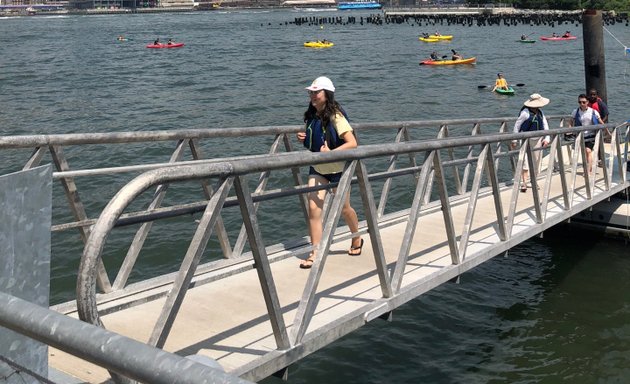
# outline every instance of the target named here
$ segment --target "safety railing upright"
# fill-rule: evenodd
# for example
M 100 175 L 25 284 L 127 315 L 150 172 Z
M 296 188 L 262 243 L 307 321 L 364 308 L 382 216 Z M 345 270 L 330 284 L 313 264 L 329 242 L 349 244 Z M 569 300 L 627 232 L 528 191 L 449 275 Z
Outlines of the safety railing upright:
M 154 293 L 154 298 L 167 296 L 148 343 L 163 348 L 187 291 L 192 287 L 213 229 L 220 218 L 232 207 L 239 207 L 237 214 L 244 227 L 254 263 L 245 267 L 256 269 L 271 327 L 279 350 L 296 347 L 304 337 L 315 308 L 315 297 L 331 243 L 350 234 L 338 229 L 341 206 L 350 193 L 350 184 L 357 184 L 365 218 L 360 231 L 368 234 L 383 299 L 392 299 L 401 294 L 408 260 L 418 256 L 410 250 L 423 209 L 432 205 L 440 208 L 452 265 L 460 265 L 469 255 L 469 239 L 479 229 L 472 226 L 480 196 L 492 196 L 494 223 L 491 227 L 500 243 L 508 244 L 512 240 L 520 190 L 519 181 L 525 162 L 529 164 L 531 188 L 527 192 L 533 199 L 532 210 L 538 230 L 552 225 L 565 216 L 557 215 L 549 222 L 547 207 L 552 198 L 568 216 L 575 207 L 582 209 L 595 202 L 595 195 L 600 200 L 628 187 L 627 172 L 629 125 L 625 122 L 618 125 L 607 124 L 593 127 L 558 128 L 542 132 L 478 134 L 467 137 L 449 137 L 445 134 L 439 139 L 358 146 L 353 150 L 322 153 L 288 153 L 216 162 L 176 165 L 145 172 L 123 187 L 109 203 L 93 226 L 82 256 L 77 284 L 79 317 L 84 321 L 100 325 L 99 301 L 108 295 L 96 296 L 98 270 L 107 241 L 116 227 L 160 220 L 154 209 L 137 212 L 131 221 L 120 222 L 125 213 L 136 200 L 153 187 L 196 181 L 215 182 L 209 198 L 177 213 L 203 212 L 176 272 L 160 283 L 164 288 L 162 296 Z M 316 256 L 290 329 L 285 323 L 283 309 L 278 297 L 269 255 L 270 244 L 266 242 L 262 206 L 286 197 L 302 196 L 319 188 L 289 185 L 273 190 L 251 190 L 252 177 L 258 174 L 270 174 L 333 161 L 346 161 L 347 165 L 333 195 L 328 193 L 322 239 L 317 249 L 303 248 L 290 253 L 315 251 Z M 395 180 L 414 180 L 406 186 L 413 196 L 397 221 L 405 223 L 405 231 L 396 262 L 392 265 L 386 264 L 381 229 L 389 224 L 388 217 L 378 215 L 376 181 Z M 537 154 L 545 149 L 534 146 L 529 139 L 546 136 L 552 137 L 545 166 L 536 163 Z M 602 159 L 601 173 L 595 163 L 592 171 L 586 161 L 586 129 L 594 133 L 593 157 Z M 286 221 L 282 227 L 283 237 L 300 236 L 282 212 L 271 212 L 274 219 Z M 452 207 L 462 204 L 467 206 L 464 222 L 455 224 Z M 410 157 L 409 166 L 392 168 L 392 159 L 401 156 Z M 472 180 L 462 181 L 458 167 L 469 167 Z M 560 184 L 560 194 L 552 195 L 552 180 Z M 574 143 L 563 140 L 566 134 L 574 134 L 577 138 Z M 607 131 L 610 135 L 610 146 L 603 143 Z M 520 143 L 513 151 L 508 146 L 514 141 Z
M 166 167 L 173 164 L 212 163 L 293 151 L 295 142 L 293 135 L 304 128 L 300 126 L 259 127 L 133 132 L 85 133 L 9 136 L 0 137 L 0 150 L 4 154 L 0 170 L 4 173 L 21 169 L 30 169 L 50 160 L 54 165 L 53 179 L 61 186 L 60 190 L 55 188 L 53 200 L 53 252 L 61 248 L 63 253 L 69 252 L 56 243 L 66 243 L 69 230 L 80 235 L 81 245 L 85 244 L 91 227 L 105 205 L 123 185 L 140 172 Z M 509 132 L 514 123 L 515 117 L 501 118 L 458 119 L 369 123 L 353 123 L 362 144 L 387 142 L 398 143 L 410 140 Z M 241 256 L 247 244 L 246 231 L 241 226 L 232 242 L 223 220 L 219 218 L 214 229 L 220 246 L 222 258 L 233 259 Z M 156 192 L 144 209 L 166 216 L 175 215 L 189 208 L 173 202 L 166 208 L 168 185 L 156 186 Z M 144 248 L 144 243 L 152 232 L 152 222 L 147 222 L 138 229 L 126 252 L 124 271 L 130 271 Z M 101 264 L 98 280 L 100 289 L 105 292 L 113 292 L 121 289 L 129 282 L 130 274 L 121 273 L 114 282 L 109 280 L 105 267 Z M 382 217 L 387 211 L 392 179 L 386 177 L 378 205 L 378 216 Z M 465 165 L 463 172 L 456 180 L 459 193 L 464 193 L 470 173 L 470 165 Z M 254 191 L 261 192 L 265 190 L 269 181 L 269 174 L 262 172 Z M 549 116 L 550 124 L 563 127 L 568 116 Z M 390 157 L 386 170 L 392 172 L 401 160 L 397 153 Z M 291 169 L 294 186 L 303 185 L 302 178 L 298 169 Z M 202 181 L 201 191 L 207 200 L 214 192 Z M 302 215 L 307 216 L 305 198 L 300 196 Z M 122 218 L 132 218 L 135 214 L 128 214 Z

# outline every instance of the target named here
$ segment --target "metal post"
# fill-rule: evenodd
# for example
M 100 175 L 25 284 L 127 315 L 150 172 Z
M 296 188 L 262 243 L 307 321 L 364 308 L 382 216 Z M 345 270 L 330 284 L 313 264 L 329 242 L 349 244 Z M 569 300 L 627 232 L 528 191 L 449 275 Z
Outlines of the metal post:
M 598 92 L 599 96 L 607 103 L 606 73 L 605 68 L 605 60 L 603 34 L 603 27 L 602 12 L 598 10 L 588 9 L 583 12 L 583 33 L 584 55 L 585 81 L 585 92 L 594 87 Z

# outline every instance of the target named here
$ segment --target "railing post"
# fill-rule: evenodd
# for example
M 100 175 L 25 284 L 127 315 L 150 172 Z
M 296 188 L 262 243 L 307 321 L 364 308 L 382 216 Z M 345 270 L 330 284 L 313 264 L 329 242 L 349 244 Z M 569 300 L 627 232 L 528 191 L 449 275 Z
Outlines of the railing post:
M 278 349 L 286 349 L 291 346 L 277 292 L 262 236 L 256 215 L 256 209 L 253 202 L 246 179 L 242 176 L 237 176 L 235 182 L 235 187 L 239 202 L 241 212 L 255 263 L 258 276 Z

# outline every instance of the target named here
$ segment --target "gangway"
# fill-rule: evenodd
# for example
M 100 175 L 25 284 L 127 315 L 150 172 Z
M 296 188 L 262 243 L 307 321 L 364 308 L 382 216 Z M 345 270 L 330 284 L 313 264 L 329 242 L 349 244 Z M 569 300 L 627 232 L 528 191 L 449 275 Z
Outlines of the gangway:
M 270 155 L 255 155 L 172 164 L 157 164 L 70 171 L 59 145 L 64 139 L 47 137 L 28 165 L 37 164 L 49 149 L 59 170 L 55 176 L 69 195 L 76 221 L 56 226 L 57 231 L 79 228 L 86 241 L 77 278 L 77 300 L 54 306 L 54 310 L 180 355 L 200 354 L 214 359 L 230 374 L 254 381 L 281 371 L 299 359 L 379 317 L 388 318 L 393 309 L 580 212 L 627 188 L 628 123 L 597 126 L 594 156 L 603 162 L 590 173 L 584 161 L 584 127 L 561 128 L 565 118 L 558 118 L 558 127 L 546 132 L 509 133 L 510 119 L 440 122 L 436 140 L 409 140 L 414 123 L 357 124 L 357 129 L 397 129 L 394 143 L 367 144 L 353 150 L 318 154 L 291 151 L 290 136 L 300 127 L 275 127 L 257 131 L 276 134 Z M 305 194 L 314 190 L 302 184 L 299 169 L 311 164 L 345 160 L 348 165 L 335 191 L 327 196 L 324 236 L 311 271 L 298 270 L 298 261 L 311 251 L 304 226 L 293 228 L 294 219 L 306 215 Z M 177 255 L 174 271 L 142 279 L 129 279 L 142 267 L 139 248 L 150 249 L 150 226 L 171 221 L 187 236 L 184 255 Z M 95 220 L 80 210 L 75 178 L 148 169 L 120 189 Z M 347 256 L 348 228 L 338 226 L 340 206 L 348 193 L 363 206 L 360 232 L 366 244 L 360 257 Z M 109 378 L 108 371 L 56 350 L 50 365 L 84 380 L 101 383 Z M 527 138 L 551 134 L 552 141 L 544 161 L 536 167 Z M 179 139 L 172 162 L 180 162 L 185 145 L 198 157 L 198 133 Z M 525 160 L 534 171 L 528 193 L 521 193 L 513 175 L 520 175 Z M 456 125 L 471 125 L 470 135 L 454 137 L 448 133 Z M 191 185 L 200 185 L 206 198 L 201 201 L 189 198 Z M 173 205 L 163 206 L 167 189 L 178 197 Z M 21 140 L 0 138 L 0 148 L 14 146 Z M 482 134 L 481 127 L 495 124 L 499 133 Z M 563 139 L 568 132 L 578 135 L 574 144 Z M 523 140 L 518 150 L 509 149 L 511 140 Z M 132 243 L 126 255 L 118 249 L 125 242 Z M 610 132 L 610 144 L 603 143 L 606 130 Z M 276 153 L 283 141 L 288 152 Z M 239 234 L 233 245 L 228 239 L 231 234 Z M 280 241 L 274 239 L 279 228 L 283 229 Z M 198 214 L 197 220 L 177 221 Z M 73 137 L 74 144 L 90 139 Z M 128 143 L 132 135 L 116 139 Z

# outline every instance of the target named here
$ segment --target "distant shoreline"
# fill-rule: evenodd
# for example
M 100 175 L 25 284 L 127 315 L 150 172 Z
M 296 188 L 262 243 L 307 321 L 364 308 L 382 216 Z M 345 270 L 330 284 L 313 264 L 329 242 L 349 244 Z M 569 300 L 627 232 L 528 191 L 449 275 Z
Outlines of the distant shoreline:
M 269 5 L 247 6 L 241 4 L 232 6 L 206 7 L 176 7 L 105 9 L 67 10 L 47 10 L 23 8 L 19 10 L 8 10 L 0 11 L 0 17 L 51 16 L 76 15 L 139 14 L 162 13 L 220 12 L 246 10 L 303 10 L 307 12 L 313 10 L 337 10 L 337 7 L 329 4 L 279 5 Z M 430 17 L 434 18 L 471 17 L 491 18 L 496 17 L 504 17 L 508 18 L 517 17 L 537 16 L 562 18 L 567 16 L 572 17 L 582 13 L 582 10 L 571 11 L 553 10 L 526 10 L 509 7 L 451 7 L 384 7 L 380 9 L 368 9 L 372 12 L 382 14 L 386 18 Z M 618 15 L 613 12 L 602 11 L 605 18 L 613 18 L 628 21 L 628 13 L 622 13 Z M 351 15 L 357 10 L 340 10 L 344 14 Z M 368 11 L 366 8 L 360 11 Z

